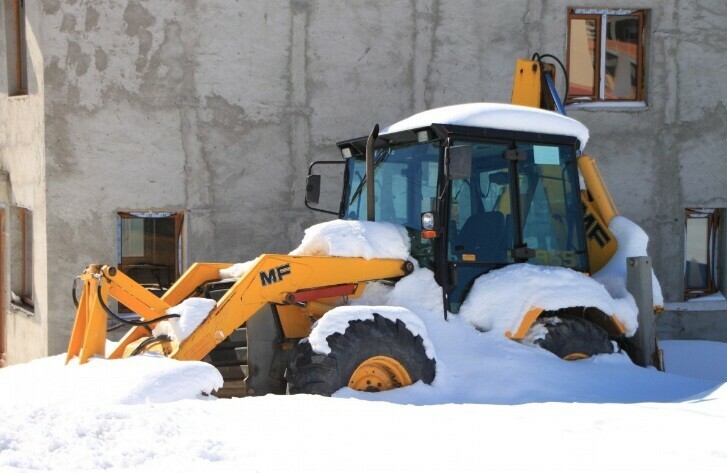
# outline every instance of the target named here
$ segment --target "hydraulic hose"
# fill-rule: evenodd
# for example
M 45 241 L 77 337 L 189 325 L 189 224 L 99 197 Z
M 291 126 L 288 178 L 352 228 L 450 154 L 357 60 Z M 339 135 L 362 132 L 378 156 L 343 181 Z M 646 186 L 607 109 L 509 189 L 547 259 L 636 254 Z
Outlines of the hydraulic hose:
M 166 335 L 158 335 L 160 336 L 150 337 L 139 344 L 132 352 L 129 356 L 135 356 L 143 352 L 145 348 L 152 344 L 152 343 L 164 341 L 171 341 L 170 337 Z
M 79 304 L 76 293 L 76 284 L 79 277 L 75 277 L 73 281 L 72 290 L 72 298 L 74 305 L 76 309 L 78 308 Z
M 108 308 L 104 301 L 101 290 L 101 286 L 100 283 L 97 287 L 97 296 L 100 304 L 106 314 L 117 320 L 120 323 L 133 326 L 143 326 L 149 329 L 149 325 L 154 323 L 173 318 L 177 318 L 182 317 L 178 314 L 167 314 L 154 319 L 135 321 L 123 319 Z M 74 297 L 75 295 L 75 289 L 74 291 Z
M 557 62 L 564 74 L 565 90 L 563 101 L 567 100 L 569 91 L 569 78 L 568 73 L 566 68 L 560 59 L 555 56 L 551 54 L 544 54 L 534 53 L 531 60 L 537 60 L 538 62 L 542 62 L 542 59 L 548 58 L 552 59 Z

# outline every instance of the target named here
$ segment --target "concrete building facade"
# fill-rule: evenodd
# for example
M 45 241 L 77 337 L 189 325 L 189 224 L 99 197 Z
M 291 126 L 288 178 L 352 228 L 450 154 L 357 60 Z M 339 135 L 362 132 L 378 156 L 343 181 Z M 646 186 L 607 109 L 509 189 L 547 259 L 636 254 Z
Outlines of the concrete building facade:
M 5 363 L 15 363 L 65 351 L 75 314 L 69 291 L 74 277 L 90 262 L 119 264 L 124 215 L 181 216 L 175 227 L 177 271 L 196 261 L 244 261 L 264 252 L 287 252 L 298 244 L 306 227 L 326 217 L 305 209 L 302 196 L 308 164 L 317 159 L 337 159 L 336 141 L 366 134 L 374 123 L 388 124 L 422 110 L 451 104 L 483 101 L 508 102 L 515 59 L 539 52 L 566 58 L 569 7 L 645 10 L 643 104 L 570 107 L 569 113 L 591 129 L 588 153 L 596 157 L 620 212 L 640 224 L 650 235 L 650 251 L 669 306 L 660 328 L 662 336 L 727 340 L 727 302 L 684 303 L 685 208 L 727 208 L 727 162 L 725 158 L 727 82 L 722 77 L 727 67 L 727 4 L 721 0 L 560 1 L 492 0 L 430 0 L 345 2 L 325 0 L 210 1 L 102 0 L 6 0 L 1 12 L 0 57 L 0 201 L 2 205 L 2 326 Z M 12 16 L 15 2 L 23 4 L 23 52 L 26 88 L 18 94 L 11 61 L 16 61 Z M 722 263 L 716 280 L 723 289 L 727 271 Z M 727 253 L 725 232 L 720 229 L 721 255 Z

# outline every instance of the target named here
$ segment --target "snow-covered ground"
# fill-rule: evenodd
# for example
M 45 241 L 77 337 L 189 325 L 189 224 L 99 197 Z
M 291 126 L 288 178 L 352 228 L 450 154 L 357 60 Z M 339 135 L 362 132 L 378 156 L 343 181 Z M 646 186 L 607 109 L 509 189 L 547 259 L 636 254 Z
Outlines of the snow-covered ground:
M 350 471 L 442 472 L 525 471 L 559 472 L 672 471 L 727 472 L 727 343 L 684 341 L 665 341 L 667 373 L 635 366 L 623 352 L 567 362 L 546 351 L 507 339 L 497 323 L 478 329 L 464 316 L 450 316 L 446 322 L 441 314 L 441 294 L 429 270 L 418 269 L 392 287 L 372 283 L 353 307 L 342 307 L 328 313 L 313 330 L 311 337 L 325 353 L 325 335 L 346 328 L 329 317 L 366 318 L 370 311 L 388 307 L 386 316 L 403 319 L 424 339 L 428 355 L 436 357 L 436 376 L 432 385 L 420 383 L 384 393 L 365 393 L 343 388 L 329 398 L 308 395 L 263 397 L 226 400 L 207 395 L 223 381 L 215 368 L 202 362 L 180 362 L 149 354 L 121 360 L 92 359 L 88 364 L 64 366 L 62 355 L 0 370 L 0 471 L 209 471 L 308 471 L 316 473 Z M 330 232 L 320 227 L 313 230 L 317 235 L 296 251 L 300 254 L 337 252 L 342 248 L 333 239 L 321 246 L 322 236 L 351 233 L 337 226 Z M 181 339 L 196 319 L 193 303 L 179 309 L 183 318 L 170 332 Z M 358 233 L 356 245 L 376 258 L 378 250 L 365 244 L 368 237 L 380 241 L 372 227 Z M 547 275 L 556 283 L 576 284 L 578 279 L 557 271 Z M 232 269 L 224 277 L 238 277 L 251 267 L 249 263 Z M 503 272 L 539 272 L 526 265 Z M 401 232 L 381 227 L 394 241 Z M 545 291 L 541 301 L 533 298 L 530 304 L 552 300 Z M 513 289 L 499 288 L 500 292 L 523 290 L 522 282 Z M 472 292 L 490 297 L 485 289 Z
M 457 346 L 437 347 L 437 355 L 447 368 L 431 387 L 419 384 L 399 390 L 375 394 L 344 390 L 329 398 L 308 395 L 263 397 L 225 400 L 199 394 L 220 382 L 216 369 L 199 362 L 178 362 L 148 355 L 119 361 L 94 359 L 84 366 L 63 366 L 63 358 L 58 356 L 0 370 L 0 471 L 50 471 L 71 472 L 85 470 L 130 471 L 294 471 L 309 472 L 373 471 L 460 472 L 505 471 L 612 472 L 616 471 L 701 472 L 727 471 L 727 344 L 671 341 L 665 344 L 668 366 L 693 377 L 634 367 L 622 354 L 564 363 L 547 352 L 474 330 L 462 322 L 454 320 L 429 329 L 463 337 Z M 714 367 L 709 374 L 699 370 L 705 365 Z

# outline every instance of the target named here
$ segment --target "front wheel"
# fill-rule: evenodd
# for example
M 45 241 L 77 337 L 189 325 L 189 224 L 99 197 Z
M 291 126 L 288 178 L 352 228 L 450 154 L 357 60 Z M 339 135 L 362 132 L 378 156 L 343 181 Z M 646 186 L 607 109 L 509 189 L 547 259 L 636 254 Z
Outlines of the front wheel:
M 374 320 L 353 320 L 343 334 L 337 333 L 331 335 L 326 339 L 331 350 L 327 355 L 314 352 L 308 340 L 302 340 L 296 347 L 293 360 L 287 374 L 290 394 L 306 393 L 328 396 L 345 386 L 358 391 L 376 392 L 389 390 L 410 385 L 420 380 L 428 384 L 433 381 L 435 373 L 435 361 L 427 357 L 421 336 L 413 335 L 400 320 L 394 322 L 374 312 Z

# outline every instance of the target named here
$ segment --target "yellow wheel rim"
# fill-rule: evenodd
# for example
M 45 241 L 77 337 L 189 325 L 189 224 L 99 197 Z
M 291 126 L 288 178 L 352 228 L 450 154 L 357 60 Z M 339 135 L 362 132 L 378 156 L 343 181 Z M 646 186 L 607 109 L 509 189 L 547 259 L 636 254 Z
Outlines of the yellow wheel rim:
M 568 361 L 572 361 L 584 359 L 588 358 L 589 356 L 583 353 L 572 353 L 564 357 L 563 359 Z
M 384 356 L 376 356 L 367 359 L 358 366 L 351 376 L 348 385 L 349 388 L 359 391 L 377 392 L 389 390 L 405 386 L 411 385 L 412 381 L 408 372 L 404 366 L 396 360 L 392 358 Z

